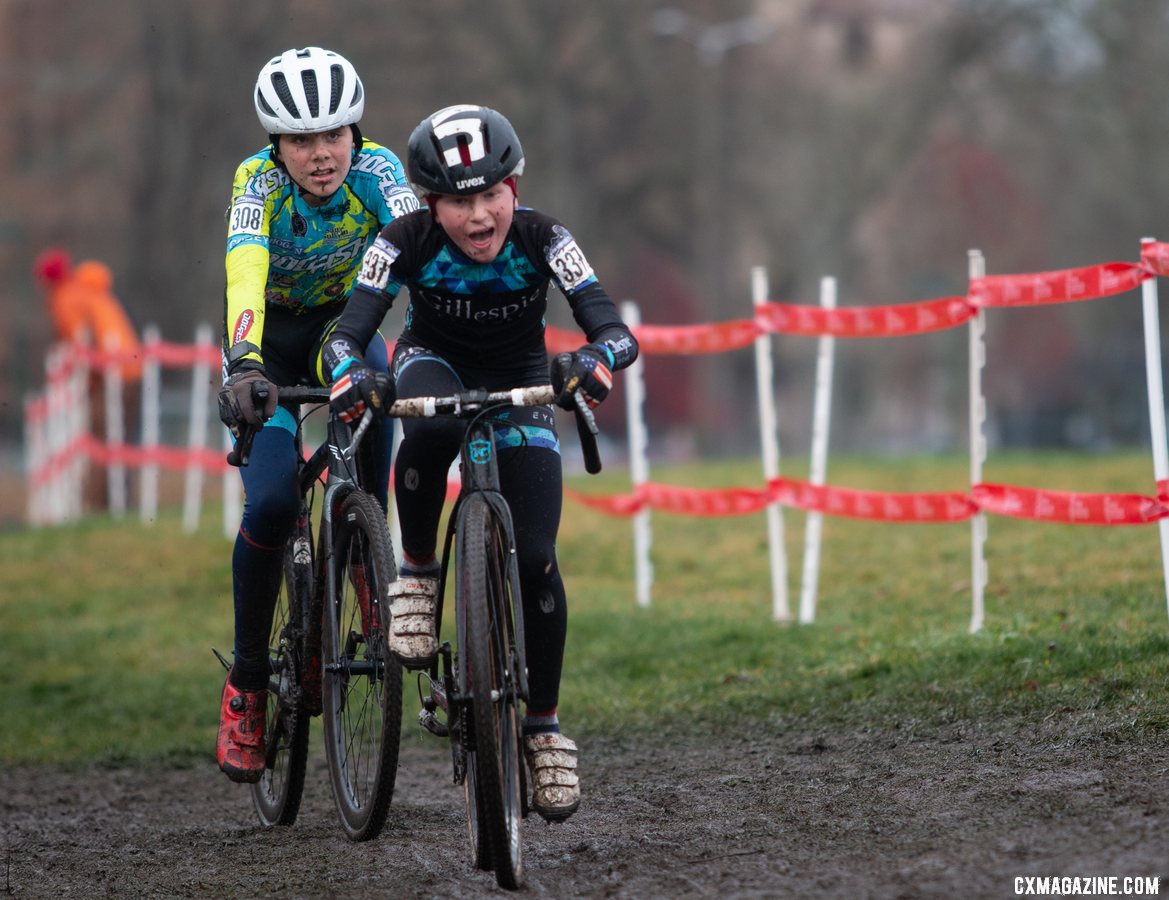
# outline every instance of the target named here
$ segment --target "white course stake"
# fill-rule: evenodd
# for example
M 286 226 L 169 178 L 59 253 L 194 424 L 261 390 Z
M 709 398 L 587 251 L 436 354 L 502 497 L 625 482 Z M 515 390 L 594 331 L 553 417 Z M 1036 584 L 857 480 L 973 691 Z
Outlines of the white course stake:
M 1162 485 L 1169 477 L 1169 448 L 1167 444 L 1162 371 L 1162 355 L 1159 326 L 1159 302 L 1157 278 L 1149 278 L 1142 283 L 1142 297 L 1148 398 L 1154 469 L 1159 494 Z M 1169 606 L 1169 518 L 1158 521 L 1162 555 L 1163 573 L 1166 589 L 1167 606 Z M 1153 238 L 1142 238 L 1142 245 L 1155 242 Z
M 764 475 L 768 484 L 779 477 L 780 459 L 773 381 L 773 363 L 771 351 L 771 335 L 765 333 L 757 337 L 754 341 L 760 426 Z M 788 622 L 791 618 L 788 596 L 788 576 L 782 507 L 776 500 L 766 507 L 772 582 L 772 617 L 775 622 Z M 755 309 L 766 303 L 769 288 L 766 270 L 762 267 L 753 267 L 751 271 L 752 301 Z
M 982 385 L 982 373 L 986 360 L 985 335 L 985 311 L 980 309 L 969 322 L 969 405 L 970 461 L 970 475 L 971 487 L 982 482 L 982 467 L 987 451 L 984 429 L 986 418 L 986 405 Z M 987 537 L 987 521 L 985 512 L 977 512 L 971 520 L 972 550 L 972 613 L 969 629 L 972 634 L 981 630 L 984 618 L 984 597 L 988 576 L 985 554 L 985 545 Z M 968 251 L 969 276 L 970 280 L 985 277 L 985 260 L 980 250 L 973 249 Z
M 634 493 L 649 480 L 648 435 L 644 414 L 645 388 L 643 360 L 640 356 L 623 374 L 623 381 L 626 391 L 626 406 L 631 478 Z M 633 518 L 633 531 L 636 601 L 638 607 L 647 608 L 651 605 L 651 596 L 654 573 L 651 556 L 652 537 L 649 507 L 644 507 L 636 512 Z M 640 309 L 633 301 L 624 301 L 621 306 L 621 314 L 626 325 L 632 330 L 641 324 Z
M 818 340 L 818 346 L 810 470 L 810 484 L 818 486 L 825 485 L 830 424 L 835 338 L 831 335 L 822 335 Z M 800 623 L 814 622 L 818 585 L 818 576 L 821 552 L 823 515 L 819 510 L 807 513 L 799 618 Z M 837 286 L 835 278 L 825 277 L 820 282 L 820 304 L 825 309 L 835 309 L 837 301 Z

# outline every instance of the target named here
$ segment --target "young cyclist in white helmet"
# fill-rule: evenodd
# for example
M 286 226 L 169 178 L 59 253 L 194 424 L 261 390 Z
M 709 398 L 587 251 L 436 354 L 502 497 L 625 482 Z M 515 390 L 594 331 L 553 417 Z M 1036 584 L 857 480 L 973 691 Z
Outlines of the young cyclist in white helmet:
M 368 378 L 369 359 L 360 352 L 403 286 L 410 292 L 405 327 L 395 346 L 391 367 L 397 396 L 449 395 L 462 388 L 502 389 L 547 383 L 550 372 L 544 337 L 548 287 L 554 285 L 563 294 L 587 342 L 577 352 L 559 355 L 550 365 L 553 387 L 573 385 L 593 407 L 608 395 L 614 371 L 630 365 L 637 356 L 637 345 L 571 234 L 553 218 L 517 204 L 517 178 L 523 173 L 524 155 L 516 133 L 506 118 L 487 107 L 465 105 L 442 109 L 422 121 L 408 140 L 409 178 L 430 207 L 389 223 L 367 252 L 353 294 L 322 355 L 333 379 L 332 406 L 344 416 L 363 404 L 358 385 Z M 496 433 L 501 483 L 515 523 L 529 674 L 529 699 L 523 724 L 525 754 L 532 776 L 534 809 L 550 822 L 567 819 L 580 805 L 576 744 L 561 733 L 557 708 L 567 622 L 566 595 L 554 552 L 562 505 L 561 459 L 554 418 L 550 407 L 509 409 Z M 391 587 L 391 647 L 410 668 L 427 666 L 436 654 L 437 530 L 445 496 L 447 471 L 460 446 L 463 423 L 434 419 L 407 419 L 395 467 L 395 495 L 401 526 L 404 561 L 400 579 Z M 576 403 L 570 394 L 556 401 L 570 410 Z
M 223 689 L 217 745 L 218 764 L 232 781 L 258 782 L 264 768 L 269 633 L 282 570 L 283 547 L 294 525 L 298 502 L 293 414 L 279 404 L 277 384 L 326 384 L 319 362 L 320 347 L 342 309 L 366 249 L 383 226 L 419 207 L 396 154 L 363 138 L 358 127 L 364 108 L 364 87 L 353 66 L 342 56 L 319 47 L 289 50 L 269 61 L 260 71 L 253 94 L 256 113 L 272 143 L 244 160 L 236 171 L 228 214 L 223 385 L 219 397 L 220 417 L 231 430 L 260 425 L 243 478 L 245 507 L 232 558 L 235 619 L 234 660 Z M 356 391 L 370 402 L 389 386 L 387 349 L 381 337 L 372 331 L 362 345 L 371 366 Z M 374 435 L 383 465 L 377 499 L 386 506 L 391 445 L 391 421 L 382 419 Z M 319 703 L 319 660 L 307 680 L 311 706 Z

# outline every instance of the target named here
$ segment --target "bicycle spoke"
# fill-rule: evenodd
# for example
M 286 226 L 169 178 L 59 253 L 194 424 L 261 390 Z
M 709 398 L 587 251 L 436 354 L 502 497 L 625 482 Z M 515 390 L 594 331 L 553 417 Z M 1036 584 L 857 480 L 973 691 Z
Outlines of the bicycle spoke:
M 334 552 L 336 567 L 334 583 L 329 586 L 326 645 L 331 655 L 326 666 L 325 718 L 326 750 L 335 799 L 343 827 L 352 840 L 367 840 L 377 835 L 383 827 L 392 796 L 396 774 L 401 716 L 402 675 L 399 667 L 385 662 L 381 629 L 383 614 L 378 605 L 394 575 L 392 550 L 384 515 L 374 499 L 360 490 L 346 496 L 335 525 Z
M 285 547 L 282 578 L 269 641 L 269 678 L 266 726 L 268 745 L 267 766 L 260 780 L 251 789 L 253 804 L 261 823 L 267 826 L 292 824 L 298 815 L 307 764 L 309 716 L 300 702 L 299 667 L 302 663 L 308 611 L 311 593 L 311 550 L 305 555 L 304 547 L 309 547 L 307 519 L 303 519 Z

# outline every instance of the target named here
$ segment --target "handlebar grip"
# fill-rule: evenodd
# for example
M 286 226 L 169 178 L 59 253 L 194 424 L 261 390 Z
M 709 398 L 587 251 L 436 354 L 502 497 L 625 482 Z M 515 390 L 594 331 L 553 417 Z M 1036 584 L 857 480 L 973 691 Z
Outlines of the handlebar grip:
M 251 449 L 256 436 L 262 426 L 245 425 L 238 436 L 235 446 L 228 452 L 226 460 L 229 465 L 242 468 L 248 465 Z M 253 383 L 251 391 L 255 409 L 261 409 L 265 406 L 269 396 L 268 384 L 262 382 Z
M 593 412 L 588 406 L 581 393 L 574 393 L 575 407 L 574 411 L 581 448 L 586 470 L 590 474 L 596 474 L 601 471 L 602 465 L 596 436 L 598 429 Z

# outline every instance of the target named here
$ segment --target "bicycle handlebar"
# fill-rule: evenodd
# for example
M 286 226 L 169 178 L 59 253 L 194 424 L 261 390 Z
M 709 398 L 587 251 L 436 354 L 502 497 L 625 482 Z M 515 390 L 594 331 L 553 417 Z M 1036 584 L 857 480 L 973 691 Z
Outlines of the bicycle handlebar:
M 237 467 L 247 467 L 253 442 L 263 425 L 246 424 L 240 427 L 235 446 L 227 453 L 226 460 L 228 464 Z M 298 385 L 277 388 L 279 401 L 294 403 L 328 403 L 330 392 L 328 388 Z M 269 395 L 267 386 L 263 384 L 253 385 L 253 401 L 256 408 L 264 407 Z M 360 439 L 372 418 L 372 413 L 367 412 L 354 436 L 354 445 Z
M 390 416 L 400 418 L 426 418 L 444 415 L 462 415 L 479 411 L 486 406 L 501 404 L 520 406 L 548 405 L 555 401 L 558 393 L 549 385 L 540 385 L 499 391 L 471 389 L 443 397 L 430 396 L 398 399 L 385 413 Z M 596 437 L 598 430 L 593 413 L 579 393 L 574 395 L 576 403 L 575 415 L 586 471 L 595 475 L 602 467 Z M 279 400 L 294 403 L 328 403 L 330 389 L 318 387 L 291 386 L 278 388 Z M 233 465 L 246 465 L 251 446 L 258 428 L 249 426 L 242 431 L 235 447 L 228 455 L 228 462 Z M 372 416 L 372 410 L 367 410 L 355 436 L 355 442 L 368 426 Z
M 515 406 L 549 405 L 556 400 L 558 393 L 550 384 L 492 392 L 481 390 L 466 390 L 446 397 L 419 397 L 398 399 L 386 414 L 396 417 L 432 417 L 440 415 L 460 415 L 473 412 L 494 404 L 507 404 Z M 591 474 L 600 473 L 602 466 L 596 438 L 598 431 L 593 412 L 578 392 L 574 397 L 576 405 L 574 412 L 586 471 Z

